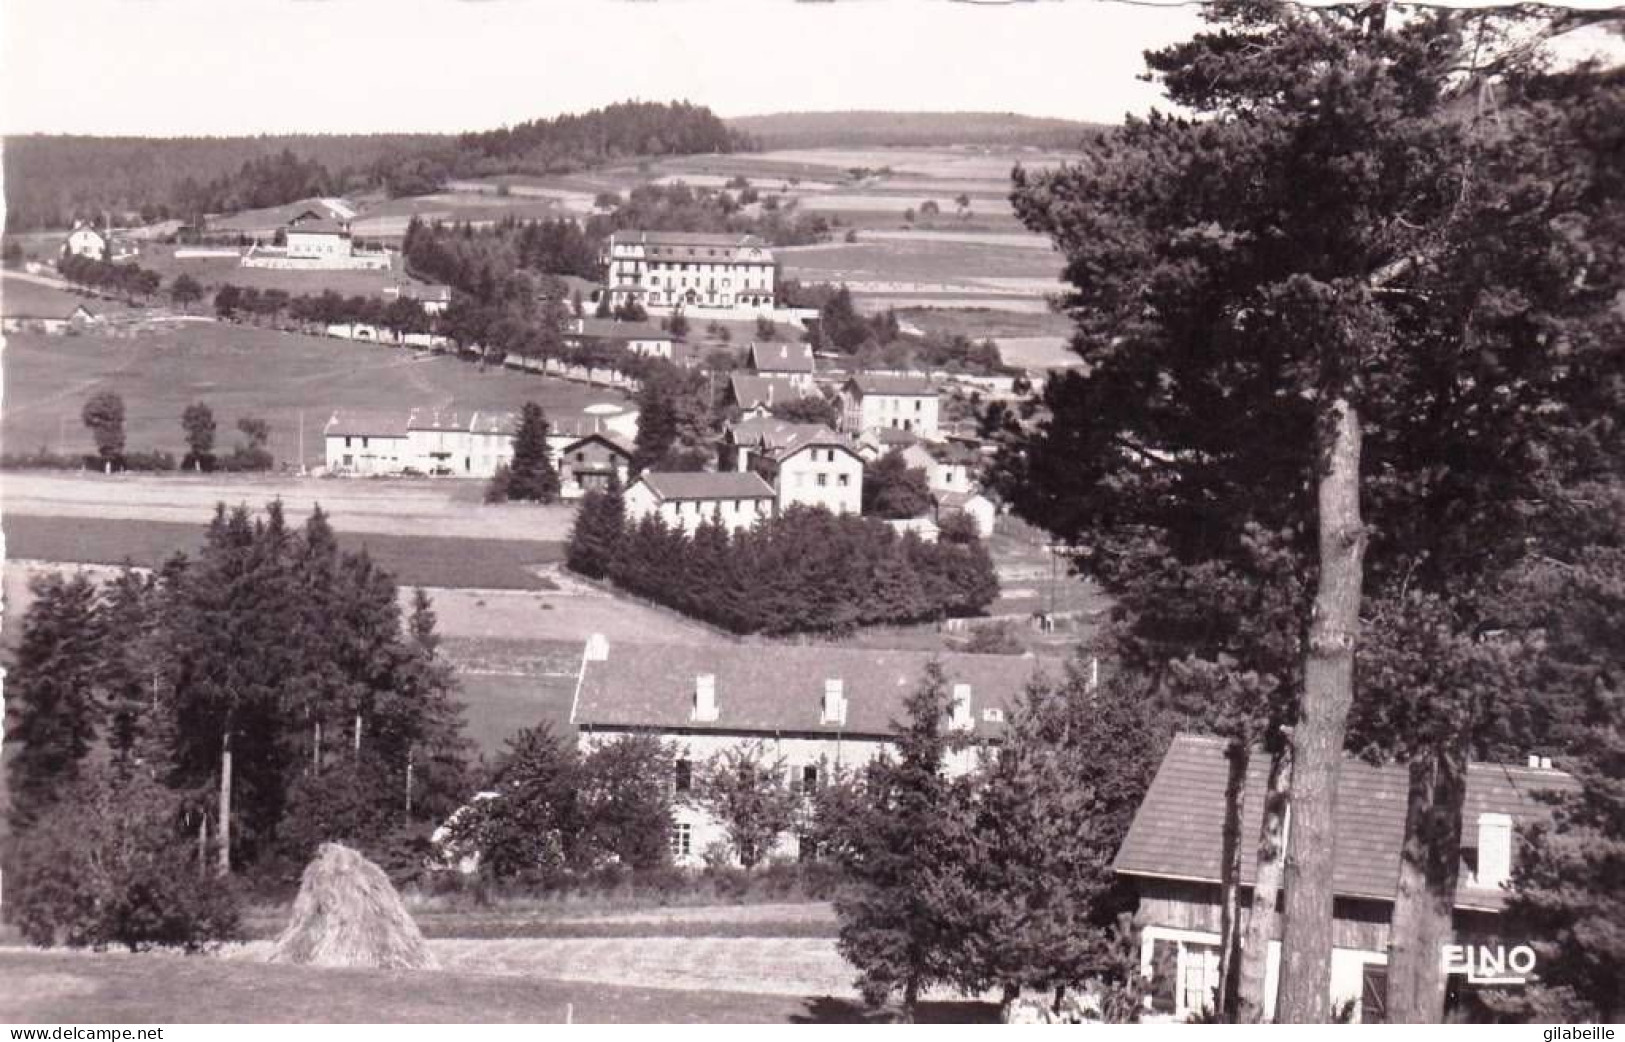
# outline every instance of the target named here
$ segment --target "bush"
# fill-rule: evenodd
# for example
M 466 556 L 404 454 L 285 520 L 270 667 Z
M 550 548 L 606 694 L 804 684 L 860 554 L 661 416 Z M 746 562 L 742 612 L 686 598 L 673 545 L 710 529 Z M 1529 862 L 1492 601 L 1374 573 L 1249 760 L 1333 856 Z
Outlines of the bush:
M 85 458 L 77 455 L 69 455 L 53 453 L 42 447 L 34 453 L 4 454 L 0 456 L 0 470 L 58 469 L 63 470 L 80 470 L 85 464 Z M 100 467 L 99 459 L 95 466 Z
M 26 939 L 35 944 L 103 949 L 118 944 L 135 951 L 166 946 L 196 953 L 238 935 L 238 909 L 235 893 L 209 869 L 200 872 L 198 853 L 182 827 L 186 817 L 181 796 L 140 773 L 124 777 L 104 768 L 79 782 L 16 841 L 6 911 Z
M 170 453 L 162 451 L 149 451 L 147 452 L 129 452 L 124 455 L 117 469 L 139 472 L 162 472 L 175 470 L 177 466 L 175 457 Z

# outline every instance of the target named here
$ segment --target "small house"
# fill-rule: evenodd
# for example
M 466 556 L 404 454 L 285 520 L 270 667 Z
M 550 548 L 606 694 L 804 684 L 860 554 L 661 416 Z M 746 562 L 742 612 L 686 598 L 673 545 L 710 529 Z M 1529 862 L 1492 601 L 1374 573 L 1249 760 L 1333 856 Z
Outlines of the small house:
M 840 393 L 843 428 L 850 432 L 875 431 L 888 428 L 904 431 L 928 439 L 937 436 L 939 424 L 939 402 L 937 393 L 928 376 L 860 373 L 848 378 Z
M 708 519 L 717 519 L 730 531 L 748 528 L 773 515 L 776 497 L 773 489 L 756 473 L 720 472 L 645 472 L 627 488 L 625 495 L 625 512 L 629 523 L 635 524 L 650 515 L 659 516 L 667 526 L 691 532 Z
M 635 448 L 631 443 L 612 433 L 590 433 L 567 444 L 555 459 L 565 498 L 575 498 L 590 491 L 607 489 L 613 479 L 624 487 L 627 481 Z
M 408 443 L 406 416 L 399 414 L 336 412 L 324 426 L 325 459 L 327 470 L 332 473 L 368 476 L 400 473 L 407 467 Z

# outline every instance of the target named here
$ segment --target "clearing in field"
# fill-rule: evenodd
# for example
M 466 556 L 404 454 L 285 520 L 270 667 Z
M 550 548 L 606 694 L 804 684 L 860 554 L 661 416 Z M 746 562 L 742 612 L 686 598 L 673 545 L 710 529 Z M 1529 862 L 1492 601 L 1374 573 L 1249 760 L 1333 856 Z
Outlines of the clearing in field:
M 426 355 L 387 346 L 220 323 L 197 323 L 133 337 L 16 335 L 6 338 L 6 408 L 0 422 L 0 443 L 8 453 L 28 453 L 42 448 L 73 454 L 93 452 L 93 444 L 79 417 L 85 399 L 101 390 L 115 391 L 125 399 L 128 448 L 184 453 L 180 417 L 188 404 L 202 400 L 213 409 L 219 429 L 219 445 L 229 450 L 239 418 L 253 415 L 271 423 L 270 452 L 283 462 L 298 462 L 301 413 L 304 425 L 304 464 L 315 467 L 323 462 L 322 425 L 334 410 L 403 411 L 419 406 L 473 410 L 515 410 L 532 399 L 553 416 L 574 414 L 592 403 L 625 401 L 621 394 L 527 372 L 480 367 L 448 356 Z

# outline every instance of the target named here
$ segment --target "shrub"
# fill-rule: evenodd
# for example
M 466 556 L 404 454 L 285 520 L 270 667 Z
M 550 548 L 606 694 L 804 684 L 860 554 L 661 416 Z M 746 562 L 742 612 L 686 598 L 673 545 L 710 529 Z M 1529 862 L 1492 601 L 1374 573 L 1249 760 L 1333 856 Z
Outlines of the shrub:
M 138 472 L 162 472 L 175 470 L 177 466 L 175 457 L 171 453 L 163 451 L 148 451 L 146 452 L 129 452 L 122 457 L 120 469 Z
M 199 868 L 196 849 L 181 830 L 185 818 L 183 797 L 140 773 L 124 777 L 104 768 L 85 777 L 16 841 L 6 910 L 25 938 L 35 944 L 103 949 L 118 944 L 135 951 L 167 946 L 195 953 L 238 935 L 237 897 L 227 884 Z

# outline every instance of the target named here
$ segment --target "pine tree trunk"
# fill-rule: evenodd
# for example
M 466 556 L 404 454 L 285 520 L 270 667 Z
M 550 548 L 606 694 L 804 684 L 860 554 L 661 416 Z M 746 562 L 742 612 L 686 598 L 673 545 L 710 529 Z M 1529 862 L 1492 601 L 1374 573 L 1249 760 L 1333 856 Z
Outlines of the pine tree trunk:
M 358 710 L 354 716 L 353 732 L 353 754 L 354 758 L 358 759 L 361 746 L 363 726 L 362 714 Z
M 231 874 L 231 836 L 232 768 L 231 736 L 229 730 L 222 736 L 220 781 L 218 815 L 219 819 L 218 834 L 218 874 L 223 876 Z
M 409 749 L 407 756 L 405 779 L 405 794 L 404 809 L 406 817 L 410 818 L 412 811 L 413 799 L 414 765 L 413 753 Z
M 911 1024 L 915 1022 L 916 1010 L 919 994 L 919 983 L 917 978 L 911 974 L 907 978 L 905 983 L 902 1006 L 902 1022 Z
M 1333 934 L 1334 806 L 1349 709 L 1352 703 L 1354 662 L 1362 591 L 1365 538 L 1360 513 L 1360 468 L 1361 434 L 1358 412 L 1346 398 L 1335 398 L 1321 416 L 1317 487 L 1319 551 L 1317 590 L 1308 632 L 1303 699 L 1298 721 L 1291 736 L 1293 767 L 1291 794 L 1294 833 L 1285 871 L 1286 896 L 1277 1020 L 1284 1023 L 1326 1023 L 1330 1017 L 1329 987 Z
M 1446 982 L 1442 964 L 1442 948 L 1451 942 L 1454 898 L 1458 880 L 1466 785 L 1466 750 L 1459 745 L 1430 751 L 1410 763 L 1406 822 L 1395 905 L 1391 923 L 1387 1008 L 1390 1023 L 1437 1023 L 1443 1020 Z
M 200 877 L 207 875 L 208 859 L 208 819 L 206 811 L 200 809 L 199 814 L 198 843 L 198 868 Z
M 1238 1023 L 1262 1023 L 1273 1013 L 1266 1005 L 1266 990 L 1270 944 L 1277 934 L 1280 920 L 1278 905 L 1283 878 L 1287 845 L 1286 822 L 1291 783 L 1291 746 L 1279 735 L 1270 760 L 1257 852 L 1255 880 L 1242 950 L 1239 987 Z
M 1250 757 L 1249 745 L 1245 737 L 1234 737 L 1227 743 L 1226 752 L 1228 770 L 1225 794 L 1225 814 L 1222 832 L 1220 954 L 1217 1011 L 1221 1020 L 1228 1023 L 1234 1022 L 1238 1011 L 1240 943 L 1241 837 L 1245 806 L 1245 786 Z
M 323 734 L 321 722 L 319 718 L 314 724 L 313 743 L 313 764 L 314 772 L 319 774 L 322 766 L 322 744 Z

